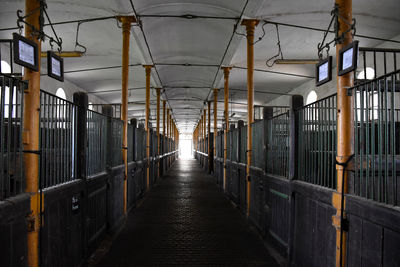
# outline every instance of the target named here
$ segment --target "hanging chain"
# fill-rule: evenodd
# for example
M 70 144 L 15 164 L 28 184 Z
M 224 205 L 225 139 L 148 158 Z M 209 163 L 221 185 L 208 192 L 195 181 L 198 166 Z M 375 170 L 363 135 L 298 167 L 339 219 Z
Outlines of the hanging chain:
M 45 0 L 40 0 L 40 6 L 24 16 L 22 14 L 22 10 L 17 10 L 17 26 L 19 30 L 19 34 L 22 34 L 23 25 L 22 24 L 26 25 L 32 29 L 31 36 L 38 39 L 42 41 L 49 39 L 49 44 L 52 49 L 55 42 L 58 47 L 58 51 L 61 52 L 62 48 L 62 40 L 57 34 L 53 26 L 46 10 L 47 9 L 47 5 Z M 31 16 L 37 12 L 39 12 L 39 30 L 33 25 L 27 22 L 25 19 Z M 44 15 L 46 17 L 52 30 L 54 37 L 50 36 L 43 31 L 44 25 Z
M 279 27 L 278 24 L 274 24 L 276 28 L 277 39 L 278 53 L 270 58 L 266 61 L 266 65 L 269 67 L 271 67 L 275 64 L 279 57 L 281 58 L 279 59 L 283 59 L 283 54 L 280 43 Z M 268 63 L 271 62 L 272 60 L 272 63 Z
M 339 8 L 337 4 L 336 4 L 331 12 L 331 16 L 332 16 L 330 23 L 327 29 L 324 33 L 323 39 L 321 43 L 318 43 L 318 55 L 319 59 L 323 59 L 323 51 L 325 48 L 328 58 L 329 54 L 330 46 L 332 43 L 339 44 L 343 43 L 346 34 L 350 32 L 351 32 L 352 37 L 354 37 L 356 33 L 356 20 L 353 18 L 351 23 L 344 18 L 340 15 Z M 334 26 L 335 38 L 329 42 L 325 43 L 326 38 L 332 26 L 332 25 L 334 21 Z M 339 36 L 339 19 L 340 19 L 346 24 L 350 27 L 349 28 L 341 34 Z

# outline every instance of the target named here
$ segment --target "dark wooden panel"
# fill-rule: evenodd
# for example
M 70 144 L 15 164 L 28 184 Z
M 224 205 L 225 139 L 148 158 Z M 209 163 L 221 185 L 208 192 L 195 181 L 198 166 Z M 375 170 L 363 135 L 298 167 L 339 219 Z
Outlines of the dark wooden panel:
M 377 266 L 381 266 L 382 256 L 382 238 L 383 236 L 382 227 L 364 220 L 362 227 L 362 267 Z
M 30 205 L 29 196 L 26 194 L 22 194 L 15 197 L 10 198 L 5 201 L 0 202 L 0 249 L 1 253 L 0 260 L 0 266 L 8 266 L 12 267 L 27 266 L 27 228 L 25 218 L 30 209 Z
M 294 191 L 294 200 L 295 206 L 294 219 L 293 256 L 292 264 L 299 266 L 315 267 L 324 266 L 334 266 L 335 262 L 335 229 L 332 225 L 331 218 L 335 211 L 332 206 L 320 200 L 326 200 L 331 194 L 331 190 L 323 189 L 318 190 L 317 194 L 303 194 L 304 192 L 309 193 L 314 186 L 310 185 L 311 188 L 304 188 L 308 186 L 304 184 L 300 188 L 300 192 Z
M 362 238 L 362 221 L 359 217 L 352 215 L 348 215 L 349 223 L 348 241 L 347 250 L 347 260 L 348 266 L 352 266 L 356 267 L 361 266 Z
M 109 188 L 107 192 L 108 214 L 107 218 L 108 222 L 109 230 L 111 232 L 115 232 L 122 224 L 124 217 L 124 213 L 123 209 L 124 205 L 124 197 L 123 199 L 124 193 L 124 166 L 123 165 L 112 169 L 108 184 L 109 184 Z
M 400 266 L 400 233 L 392 231 L 393 230 L 388 229 L 384 229 L 384 233 L 383 254 L 383 266 Z
M 82 212 L 84 183 L 81 181 L 75 181 L 75 182 L 47 190 L 44 194 L 44 225 L 40 231 L 41 239 L 41 260 L 43 266 L 76 266 L 80 264 L 84 255 L 83 224 L 83 216 Z M 77 209 L 74 209 L 73 200 L 77 201 L 76 205 Z

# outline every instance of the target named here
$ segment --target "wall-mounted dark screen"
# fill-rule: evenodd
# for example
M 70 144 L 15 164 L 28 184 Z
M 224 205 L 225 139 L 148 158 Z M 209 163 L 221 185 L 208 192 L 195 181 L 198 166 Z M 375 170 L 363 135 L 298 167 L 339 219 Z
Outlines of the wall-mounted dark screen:
M 34 71 L 38 71 L 39 69 L 38 65 L 39 67 L 38 61 L 39 63 L 38 54 L 38 47 L 36 43 L 16 33 L 13 33 L 13 41 L 14 57 L 14 61 L 15 63 L 30 69 Z

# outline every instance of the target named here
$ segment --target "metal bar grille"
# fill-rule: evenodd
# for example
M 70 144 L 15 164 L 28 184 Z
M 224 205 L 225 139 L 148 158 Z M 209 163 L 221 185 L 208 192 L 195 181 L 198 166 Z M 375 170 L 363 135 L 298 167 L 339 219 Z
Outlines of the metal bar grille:
M 289 135 L 290 137 L 289 127 L 290 123 L 289 118 L 289 111 L 273 117 L 267 120 L 266 149 L 267 158 L 266 163 L 266 172 L 272 174 L 281 176 L 287 178 L 289 177 L 289 166 L 288 162 L 289 158 Z
M 134 150 L 133 152 L 134 146 L 134 142 L 133 138 L 134 132 L 135 130 L 133 125 L 131 124 L 129 124 L 128 127 L 128 159 L 127 157 L 128 162 L 132 162 L 134 158 Z
M 87 109 L 87 137 L 86 158 L 86 162 L 87 174 L 88 176 L 105 171 L 106 170 L 107 140 L 107 116 Z
M 240 128 L 240 145 L 239 149 L 240 159 L 240 163 L 248 164 L 247 163 L 247 127 L 245 126 Z
M 119 119 L 113 118 L 111 120 L 111 129 L 112 147 L 111 151 L 112 155 L 112 161 L 111 159 L 112 166 L 117 166 L 123 164 L 122 149 L 123 149 L 122 142 L 123 121 Z
M 236 128 L 235 130 L 231 131 L 231 141 L 230 145 L 231 149 L 230 158 L 233 162 L 237 162 L 238 160 L 238 131 L 240 131 Z
M 354 177 L 350 177 L 349 182 L 349 193 L 388 204 L 399 205 L 398 199 L 400 190 L 399 184 L 400 158 L 400 93 L 400 82 L 399 78 L 400 71 L 396 71 L 371 81 L 358 85 L 353 88 L 355 131 L 354 135 L 355 143 L 355 158 Z
M 135 159 L 138 161 L 142 161 L 144 158 L 145 153 L 146 149 L 146 133 L 144 129 L 142 128 L 135 128 L 136 132 L 135 139 L 136 137 L 136 142 L 135 142 L 137 147 L 136 151 L 136 155 Z
M 66 100 L 44 91 L 40 91 L 40 148 L 41 152 L 40 163 L 40 188 L 46 188 L 68 182 L 76 178 L 76 158 L 75 154 L 76 148 L 76 138 L 77 108 L 75 104 Z
M 105 104 L 112 107 L 112 117 L 115 118 L 120 119 L 121 117 L 121 104 Z M 101 113 L 102 109 L 102 106 L 103 108 L 104 104 L 89 104 L 88 109 L 96 112 Z
M 336 94 L 330 96 L 303 107 L 297 110 L 299 121 L 298 129 L 299 133 L 298 167 L 297 174 L 298 179 L 306 182 L 331 188 L 336 188 L 336 167 L 335 163 L 337 138 L 336 131 Z
M 252 148 L 251 159 L 252 157 L 251 165 L 255 167 L 262 168 L 263 168 L 264 163 L 263 144 L 264 124 L 263 120 L 259 120 L 261 121 L 254 122 L 251 128 L 252 132 L 252 140 L 253 138 Z
M 0 153 L 1 157 L 0 164 L 0 201 L 23 192 L 25 184 L 23 169 L 23 148 L 22 141 L 23 119 L 24 89 L 26 84 L 20 80 L 16 78 L 2 74 L 0 74 Z

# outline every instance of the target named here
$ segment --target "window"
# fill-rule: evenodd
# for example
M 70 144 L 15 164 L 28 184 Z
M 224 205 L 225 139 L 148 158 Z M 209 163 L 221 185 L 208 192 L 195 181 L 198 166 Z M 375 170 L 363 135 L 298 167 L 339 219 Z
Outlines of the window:
M 64 90 L 62 88 L 58 88 L 56 92 L 56 96 L 57 96 L 63 99 L 66 99 L 66 95 Z
M 55 95 L 61 99 L 57 99 L 56 108 L 55 113 L 56 111 L 55 117 L 58 118 L 59 122 L 58 123 L 58 127 L 63 128 L 65 128 L 65 122 L 62 122 L 66 116 L 66 102 L 63 100 L 66 100 L 66 96 L 65 92 L 62 88 L 58 88 Z
M 367 67 L 366 70 L 361 71 L 357 76 L 357 79 L 363 80 L 364 79 L 371 80 L 375 78 L 375 70 L 373 68 L 369 67 Z M 365 74 L 366 72 L 366 76 Z
M 7 86 L 5 86 L 4 91 L 4 96 L 2 96 L 2 94 L 3 90 L 0 90 L 0 99 L 4 98 L 4 103 L 3 110 L 4 118 L 9 118 L 9 112 L 11 112 L 11 118 L 15 118 L 16 114 L 16 106 L 15 108 L 16 102 L 16 96 L 17 92 L 15 86 L 11 92 L 12 96 L 11 95 L 12 101 L 12 105 L 10 105 L 10 88 Z M 4 73 L 11 73 L 11 68 L 9 64 L 5 61 L 1 61 L 1 72 Z M 9 109 L 11 106 L 11 111 Z
M 2 60 L 1 63 L 1 73 L 11 73 L 11 68 L 9 64 L 7 62 Z
M 316 101 L 317 101 L 317 95 L 315 91 L 313 89 L 307 96 L 306 101 L 306 105 L 310 104 Z
M 372 120 L 378 119 L 379 101 L 379 96 L 377 91 L 369 92 L 364 91 L 362 92 L 358 92 L 356 93 L 356 97 L 357 121 L 361 121 Z
M 88 104 L 88 110 L 93 110 L 93 104 L 94 103 L 90 102 Z

